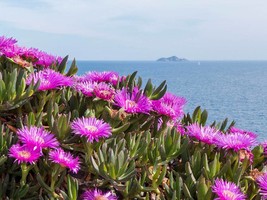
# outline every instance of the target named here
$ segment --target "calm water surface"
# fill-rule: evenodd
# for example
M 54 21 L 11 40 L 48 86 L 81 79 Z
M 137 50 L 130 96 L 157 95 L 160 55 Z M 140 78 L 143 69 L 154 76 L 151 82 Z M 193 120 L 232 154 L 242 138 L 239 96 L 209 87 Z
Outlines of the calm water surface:
M 195 107 L 200 106 L 208 111 L 209 115 L 209 123 L 215 120 L 220 121 L 227 117 L 231 120 L 235 120 L 237 127 L 255 132 L 259 135 L 258 140 L 261 141 L 267 138 L 267 61 L 209 61 L 171 62 L 167 63 L 163 62 L 145 61 L 78 61 L 77 64 L 79 69 L 78 74 L 83 74 L 88 71 L 115 71 L 122 75 L 127 75 L 137 71 L 139 76 L 143 78 L 143 88 L 146 82 L 150 77 L 156 86 L 166 79 L 169 91 L 177 95 L 185 97 L 188 101 L 184 111 L 192 113 Z

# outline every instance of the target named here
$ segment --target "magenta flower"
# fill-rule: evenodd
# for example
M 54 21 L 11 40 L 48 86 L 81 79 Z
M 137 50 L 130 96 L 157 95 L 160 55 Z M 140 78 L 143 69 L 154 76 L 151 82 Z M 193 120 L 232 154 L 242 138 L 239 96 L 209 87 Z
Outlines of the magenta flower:
M 18 144 L 14 144 L 16 145 L 12 145 L 9 150 L 9 156 L 15 158 L 15 161 L 17 161 L 19 165 L 21 163 L 26 163 L 28 162 L 32 164 L 38 160 L 41 155 L 41 153 L 39 149 L 35 149 L 35 151 L 33 148 L 23 145 L 25 146 L 21 146 Z
M 258 176 L 256 180 L 258 185 L 260 189 L 260 193 L 263 198 L 266 199 L 267 199 L 267 173 L 262 174 L 264 175 L 260 175 L 259 178 Z
M 18 138 L 27 146 L 34 148 L 34 149 L 37 148 L 41 149 L 46 148 L 55 148 L 59 146 L 59 142 L 57 140 L 54 135 L 47 131 L 42 128 L 35 127 L 33 126 L 29 128 L 26 126 L 22 127 L 24 128 L 18 130 L 17 135 L 18 133 Z
M 238 151 L 242 149 L 246 149 L 249 150 L 250 148 L 251 147 L 256 144 L 256 141 L 254 135 L 253 137 L 249 134 L 245 134 L 237 132 L 235 133 L 223 134 L 219 134 L 215 137 L 214 142 L 217 146 L 222 148 L 225 149 L 233 149 L 234 151 Z
M 87 81 L 85 82 L 81 82 L 77 83 L 74 85 L 74 89 L 81 92 L 83 94 L 88 97 L 90 97 L 94 96 L 94 90 L 97 84 L 96 82 L 91 82 Z
M 97 189 L 90 189 L 83 193 L 82 198 L 84 200 L 117 200 L 117 197 L 110 192 L 104 193 L 101 191 Z
M 62 60 L 62 58 L 58 57 L 56 57 L 45 52 L 39 50 L 35 48 L 27 48 L 23 47 L 19 49 L 18 55 L 27 60 L 33 61 L 32 62 L 34 66 L 41 66 L 46 67 L 46 68 L 61 62 Z
M 219 133 L 219 131 L 212 127 L 208 126 L 203 127 L 200 125 L 196 123 L 194 124 L 190 124 L 192 125 L 187 126 L 187 135 L 190 135 L 188 136 L 193 137 L 207 144 L 214 144 L 214 139 L 216 138 Z
M 261 143 L 259 144 L 262 146 L 264 155 L 266 156 L 267 154 L 267 140 L 266 140 Z
M 38 89 L 39 90 L 46 90 L 55 89 L 59 87 L 67 86 L 71 86 L 73 84 L 73 80 L 69 77 L 67 77 L 58 72 L 55 71 L 51 69 L 47 69 L 34 73 L 30 74 L 27 78 L 26 83 L 29 85 L 33 81 L 35 85 L 40 79 L 40 85 Z
M 0 56 L 3 55 L 12 59 L 19 64 L 24 64 L 21 66 L 28 66 L 29 64 L 26 65 L 24 62 L 28 61 L 32 62 L 34 66 L 41 66 L 48 67 L 55 64 L 62 62 L 62 58 L 47 54 L 47 53 L 34 48 L 27 48 L 16 45 L 17 41 L 15 39 L 11 38 L 7 38 L 3 36 L 1 37 L 0 38 Z
M 152 103 L 153 110 L 157 112 L 158 114 L 167 116 L 174 120 L 181 117 L 183 114 L 183 106 L 185 105 L 186 101 L 184 98 L 176 96 L 168 92 L 160 99 L 158 100 L 153 100 Z
M 78 157 L 74 158 L 69 152 L 64 152 L 61 148 L 54 150 L 49 153 L 49 158 L 51 161 L 60 165 L 63 167 L 69 168 L 72 172 L 76 173 L 78 172 L 80 168 L 80 164 L 79 159 Z
M 111 134 L 111 127 L 108 123 L 104 122 L 101 118 L 101 120 L 94 118 L 89 118 L 81 117 L 83 118 L 78 118 L 73 121 L 71 125 L 73 132 L 78 135 L 85 136 L 89 142 L 97 141 L 102 137 L 109 137 Z
M 176 131 L 182 135 L 184 135 L 186 133 L 185 128 L 181 123 L 181 122 L 178 121 L 174 123 L 174 128 L 175 126 Z
M 119 91 L 117 91 L 114 98 L 115 104 L 116 105 L 124 109 L 125 112 L 130 113 L 143 113 L 148 114 L 151 109 L 151 102 L 136 86 L 131 94 L 129 91 L 128 93 L 126 88 L 123 88 Z
M 256 138 L 257 136 L 258 135 L 252 132 L 246 131 L 235 127 L 231 127 L 228 131 L 228 133 L 238 133 L 246 135 L 250 135 L 248 136 Z
M 112 101 L 114 97 L 115 91 L 115 90 L 112 86 L 107 84 L 103 82 L 102 82 L 98 84 L 97 84 L 94 89 L 94 92 L 96 96 L 97 97 L 104 100 L 108 101 Z
M 95 71 L 91 71 L 93 72 L 90 72 L 85 75 L 85 79 L 89 81 L 96 82 L 100 83 L 101 82 L 111 83 L 112 85 L 116 85 L 119 80 L 119 75 L 117 73 L 108 71 L 99 72 Z
M 56 57 L 52 55 L 45 53 L 47 52 L 40 51 L 36 51 L 36 56 L 38 59 L 34 64 L 37 66 L 51 67 L 49 66 L 54 65 L 61 62 L 62 60 L 62 58 L 60 57 Z
M 246 195 L 243 194 L 238 186 L 231 182 L 224 181 L 223 179 L 216 179 L 213 186 L 212 187 L 212 191 L 217 194 L 218 198 L 214 199 L 217 200 L 244 200 L 246 199 Z
M 4 49 L 4 48 L 12 46 L 16 44 L 17 42 L 18 41 L 12 38 L 6 38 L 5 36 L 1 36 L 0 39 L 0 50 Z
M 79 83 L 88 82 L 92 83 L 92 81 L 90 81 L 86 80 L 85 75 L 80 76 L 76 75 L 74 75 L 73 78 L 74 82 Z
M 12 57 L 16 55 L 17 50 L 17 46 L 15 44 L 18 42 L 15 39 L 11 38 L 6 38 L 5 36 L 1 36 L 0 39 L 0 56 L 4 55 L 4 56 L 8 57 Z

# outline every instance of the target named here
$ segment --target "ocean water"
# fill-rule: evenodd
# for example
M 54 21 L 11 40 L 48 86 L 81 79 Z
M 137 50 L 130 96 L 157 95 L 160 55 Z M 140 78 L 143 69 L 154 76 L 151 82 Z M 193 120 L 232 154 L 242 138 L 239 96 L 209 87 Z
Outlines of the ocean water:
M 221 121 L 227 117 L 229 121 L 236 120 L 236 127 L 257 133 L 259 141 L 267 140 L 267 61 L 199 61 L 177 62 L 134 61 L 78 61 L 77 64 L 79 69 L 78 74 L 81 75 L 88 71 L 113 71 L 117 72 L 121 75 L 126 75 L 131 74 L 135 71 L 139 71 L 137 75 L 143 78 L 143 88 L 150 77 L 154 85 L 159 85 L 162 81 L 167 80 L 168 90 L 176 95 L 185 97 L 187 101 L 185 112 L 192 113 L 197 106 L 207 110 L 209 115 L 208 119 L 208 123 L 212 123 L 214 120 Z

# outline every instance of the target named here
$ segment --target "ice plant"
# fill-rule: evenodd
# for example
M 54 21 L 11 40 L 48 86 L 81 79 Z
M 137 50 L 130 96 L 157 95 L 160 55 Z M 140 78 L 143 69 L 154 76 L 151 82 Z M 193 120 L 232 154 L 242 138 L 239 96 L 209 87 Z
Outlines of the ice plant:
M 36 56 L 38 59 L 34 64 L 37 66 L 51 67 L 50 66 L 61 62 L 62 60 L 62 58 L 60 57 L 56 57 L 52 55 L 45 53 L 47 52 L 40 51 L 36 51 Z
M 248 136 L 252 137 L 256 138 L 257 136 L 255 133 L 241 129 L 235 127 L 231 127 L 228 131 L 228 133 L 240 133 L 246 135 L 250 135 Z
M 116 72 L 106 71 L 101 72 L 93 71 L 91 72 L 90 72 L 85 75 L 85 79 L 89 81 L 98 82 L 98 83 L 102 82 L 111 83 L 112 85 L 116 85 L 119 79 L 119 75 Z
M 79 163 L 79 159 L 77 156 L 76 158 L 71 155 L 71 153 L 63 151 L 63 150 L 59 148 L 59 149 L 54 150 L 49 153 L 49 158 L 51 161 L 60 165 L 63 167 L 69 168 L 72 172 L 77 173 L 79 171 L 80 167 Z
M 0 56 L 4 55 L 4 56 L 8 57 L 12 57 L 16 55 L 17 49 L 16 45 L 14 45 L 18 42 L 15 39 L 11 38 L 6 38 L 5 36 L 1 36 L 0 39 Z
M 110 192 L 107 192 L 105 193 L 97 189 L 91 189 L 86 191 L 82 194 L 81 198 L 84 200 L 117 200 L 117 197 Z
M 196 124 L 192 124 L 188 126 L 187 127 L 187 132 L 185 133 L 191 137 L 193 137 L 207 144 L 214 144 L 214 140 L 215 138 L 219 133 L 219 131 L 212 127 L 208 126 L 203 127 L 203 126 L 200 125 L 195 123 Z
M 143 113 L 148 114 L 151 109 L 151 101 L 136 87 L 135 86 L 132 93 L 128 92 L 126 88 L 122 88 L 122 89 L 117 91 L 114 98 L 115 104 L 121 108 L 123 108 L 125 112 L 130 113 Z
M 266 199 L 267 197 L 267 173 L 263 173 L 265 174 L 258 176 L 256 180 L 258 185 L 260 189 L 260 193 L 263 198 Z
M 24 127 L 20 129 L 17 131 L 18 137 L 22 143 L 23 143 L 26 145 L 35 149 L 38 148 L 40 149 L 45 148 L 55 148 L 59 146 L 59 143 L 53 134 L 47 131 L 42 127 L 37 127 L 33 126 L 29 127 L 25 126 Z
M 94 87 L 94 92 L 96 96 L 97 97 L 104 100 L 108 101 L 112 101 L 114 97 L 115 91 L 115 89 L 110 85 L 103 82 L 102 82 L 98 84 Z
M 111 126 L 107 123 L 102 120 L 103 119 L 90 118 L 92 117 L 88 118 L 82 117 L 83 118 L 78 118 L 73 121 L 71 125 L 71 127 L 74 133 L 78 135 L 83 136 L 90 142 L 97 141 L 101 138 L 104 137 L 109 137 L 111 134 Z
M 31 61 L 34 66 L 39 66 L 48 67 L 54 64 L 62 62 L 62 58 L 53 56 L 53 55 L 48 54 L 35 48 L 31 48 L 21 47 L 16 44 L 17 42 L 15 39 L 11 38 L 7 38 L 3 36 L 1 37 L 0 38 L 0 56 L 3 55 L 14 60 L 14 62 L 25 65 L 26 60 L 27 61 Z
M 26 83 L 29 85 L 32 81 L 36 84 L 39 80 L 40 81 L 40 85 L 38 89 L 39 90 L 46 90 L 55 89 L 64 86 L 70 86 L 73 84 L 73 80 L 69 77 L 67 77 L 51 69 L 46 69 L 44 70 L 30 74 L 27 78 Z
M 222 179 L 216 179 L 213 186 L 212 187 L 212 191 L 219 197 L 214 200 L 245 200 L 246 198 L 247 197 L 243 194 L 238 186 L 231 182 L 225 181 Z
M 153 110 L 157 112 L 158 114 L 167 116 L 174 120 L 175 119 L 180 118 L 183 114 L 183 106 L 185 105 L 186 101 L 184 98 L 176 96 L 171 93 L 167 92 L 161 99 L 157 100 L 153 100 L 152 103 Z
M 88 97 L 90 97 L 94 96 L 94 89 L 97 84 L 98 83 L 94 82 L 87 81 L 85 82 L 79 82 L 74 85 L 74 89 L 81 92 L 83 94 Z
M 14 146 L 13 144 L 9 150 L 9 156 L 15 158 L 15 162 L 16 161 L 19 163 L 17 164 L 24 163 L 28 163 L 32 164 L 38 160 L 41 155 L 40 150 L 38 149 L 34 149 L 30 147 L 23 145 L 25 146 L 18 145 L 20 144 L 15 144 Z
M 256 140 L 254 136 L 253 137 L 249 134 L 245 134 L 237 132 L 236 133 L 220 134 L 219 134 L 215 137 L 214 142 L 217 146 L 222 148 L 225 149 L 231 149 L 235 151 L 242 150 L 240 149 L 245 149 L 249 150 L 252 146 L 256 144 Z

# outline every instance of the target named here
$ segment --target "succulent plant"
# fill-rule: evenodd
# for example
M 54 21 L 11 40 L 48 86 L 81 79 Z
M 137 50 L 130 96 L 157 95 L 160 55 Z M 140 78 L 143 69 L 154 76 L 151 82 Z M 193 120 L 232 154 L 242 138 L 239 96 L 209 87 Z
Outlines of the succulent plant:
M 67 199 L 71 200 L 88 197 L 92 198 L 101 197 L 117 199 L 212 199 L 225 195 L 224 199 L 234 199 L 234 191 L 238 191 L 251 199 L 265 198 L 267 189 L 264 180 L 266 168 L 266 144 L 257 145 L 253 143 L 255 139 L 252 133 L 238 129 L 234 129 L 235 122 L 228 123 L 228 119 L 218 123 L 207 124 L 208 112 L 199 106 L 191 113 L 183 114 L 183 107 L 185 100 L 167 92 L 166 80 L 156 88 L 149 79 L 143 88 L 142 78 L 137 76 L 137 72 L 121 78 L 116 72 L 91 72 L 84 76 L 74 75 L 78 70 L 75 59 L 66 73 L 67 57 L 61 59 L 42 52 L 41 57 L 36 53 L 32 52 L 31 57 L 23 50 L 24 54 L 19 54 L 14 51 L 11 55 L 9 50 L 17 41 L 0 36 L 0 196 L 4 199 Z M 22 128 L 26 130 L 45 130 L 53 135 L 59 146 L 39 145 L 47 141 L 44 135 L 35 133 L 31 131 L 24 135 Z M 59 82 L 56 87 L 40 91 L 40 85 L 56 80 Z M 73 124 L 82 119 L 92 119 L 95 123 L 86 122 L 81 125 L 78 132 Z M 25 137 L 32 137 L 36 145 L 28 145 L 25 141 Z M 33 73 L 37 74 L 34 81 L 26 82 Z M 237 134 L 238 131 L 239 137 L 229 140 L 226 136 Z M 249 138 L 253 142 L 243 144 L 242 138 Z M 229 182 L 232 188 L 223 188 L 225 182 Z M 46 78 L 38 74 L 43 73 L 46 69 Z M 68 84 L 63 84 L 63 80 L 69 80 Z M 102 132 L 104 126 L 109 127 Z

